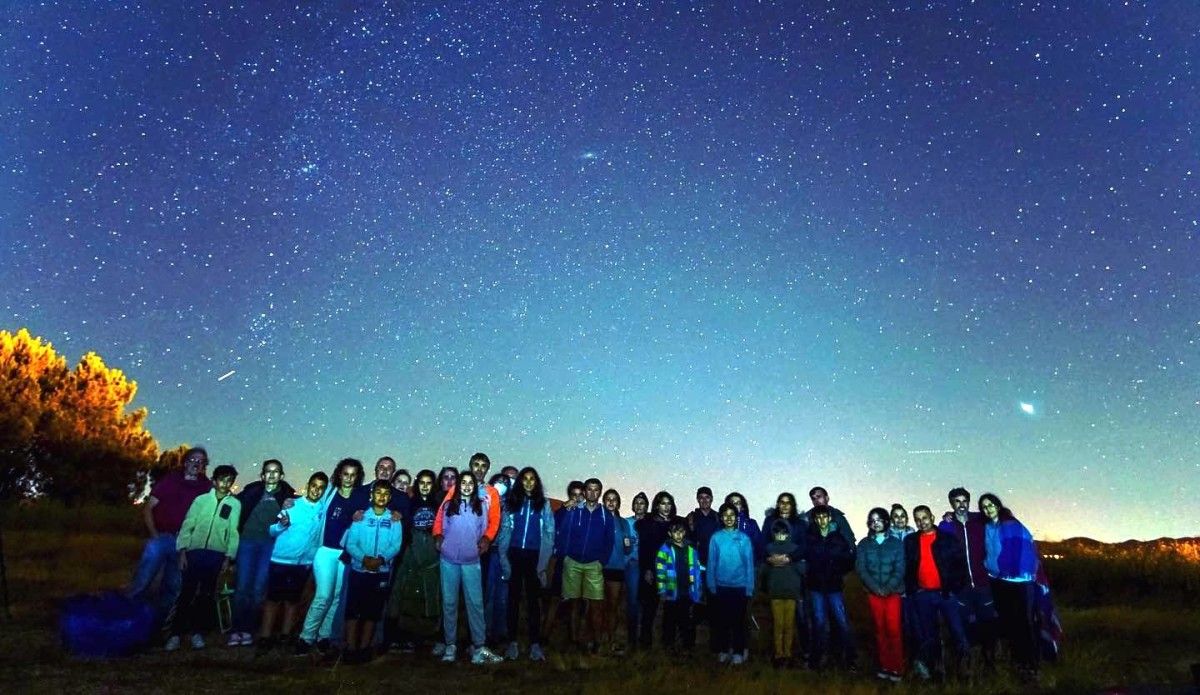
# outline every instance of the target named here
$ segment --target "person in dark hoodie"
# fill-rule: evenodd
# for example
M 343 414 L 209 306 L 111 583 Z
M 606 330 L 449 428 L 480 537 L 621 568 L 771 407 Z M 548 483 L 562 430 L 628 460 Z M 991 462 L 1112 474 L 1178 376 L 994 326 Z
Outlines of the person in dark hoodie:
M 561 525 L 556 525 L 555 555 L 560 558 L 563 566 L 563 586 L 562 596 L 564 601 L 586 601 L 588 621 L 591 629 L 591 639 L 587 647 L 593 653 L 598 652 L 598 640 L 603 631 L 604 611 L 603 563 L 611 557 L 616 537 L 616 519 L 600 502 L 603 487 L 601 481 L 590 477 L 584 484 L 584 503 L 567 510 Z
M 640 608 L 639 647 L 647 649 L 652 645 L 652 630 L 660 600 L 656 585 L 655 575 L 657 552 L 668 539 L 668 532 L 672 523 L 683 520 L 678 516 L 674 497 L 665 490 L 656 493 L 652 503 L 650 513 L 635 523 L 635 528 L 638 538 L 638 564 L 641 575 L 637 591 Z
M 839 641 L 834 656 L 852 672 L 856 667 L 855 646 L 848 622 L 843 597 L 844 576 L 853 568 L 854 557 L 846 538 L 833 528 L 833 514 L 827 506 L 817 506 L 811 512 L 812 523 L 809 528 L 806 546 L 806 577 L 814 636 L 810 657 L 810 668 L 822 669 L 822 661 L 829 642 L 830 622 L 836 623 Z
M 798 604 L 804 591 L 803 580 L 805 565 L 802 548 L 793 539 L 793 526 L 784 518 L 775 518 L 769 527 L 772 539 L 764 548 L 768 557 L 782 557 L 788 561 L 781 564 L 764 563 L 763 568 L 763 584 L 771 603 L 774 642 L 773 665 L 778 668 L 791 662 L 797 627 Z M 796 562 L 791 560 L 798 552 L 800 556 Z
M 824 507 L 830 511 L 832 528 L 842 535 L 847 541 L 852 553 L 855 552 L 857 541 L 856 537 L 851 526 L 847 521 L 843 512 L 829 504 L 829 496 L 824 487 L 816 486 L 810 489 L 809 496 L 814 507 L 803 515 L 807 523 L 811 524 L 813 520 L 812 515 L 817 508 Z
M 913 605 L 918 642 L 913 668 L 919 677 L 927 680 L 934 674 L 941 676 L 944 672 L 940 663 L 942 651 L 938 615 L 942 618 L 953 638 L 961 672 L 969 651 L 969 645 L 964 629 L 957 595 L 966 584 L 965 563 L 960 544 L 955 536 L 936 527 L 932 513 L 928 506 L 922 505 L 913 508 L 913 517 L 918 530 L 904 539 L 906 593 Z
M 856 556 L 856 569 L 866 591 L 870 610 L 874 622 L 880 670 L 876 673 L 879 679 L 897 682 L 901 681 L 905 663 L 901 613 L 901 597 L 905 588 L 904 544 L 888 532 L 892 521 L 887 510 L 877 507 L 868 513 L 868 535 L 860 542 Z
M 236 562 L 236 588 L 234 601 L 232 626 L 227 646 L 251 645 L 261 607 L 265 598 L 271 558 L 275 541 L 269 530 L 277 520 L 285 502 L 294 496 L 295 490 L 284 479 L 283 464 L 275 458 L 263 462 L 259 480 L 250 483 L 236 495 L 241 507 L 238 525 L 240 537 Z
M 437 635 L 442 614 L 440 589 L 439 556 L 431 533 L 437 510 L 443 500 L 443 493 L 437 483 L 436 474 L 430 469 L 419 471 L 411 488 L 412 492 L 410 509 L 409 540 L 396 570 L 387 609 L 387 644 L 398 644 L 402 653 L 414 653 L 418 641 L 430 642 Z
M 712 506 L 714 497 L 711 488 L 702 485 L 696 492 L 697 508 L 688 514 L 686 518 L 689 538 L 691 544 L 695 549 L 700 560 L 701 566 L 707 566 L 708 560 L 708 548 L 712 535 L 721 528 L 719 516 Z M 698 625 L 708 620 L 707 610 L 708 606 L 707 598 L 693 607 L 692 614 L 694 624 Z
M 954 535 L 962 546 L 967 585 L 957 595 L 962 610 L 964 627 L 970 642 L 980 647 L 985 667 L 990 672 L 994 667 L 998 622 L 998 617 L 985 564 L 985 520 L 983 514 L 970 511 L 971 495 L 965 488 L 957 487 L 949 491 L 948 498 L 953 513 L 939 524 L 938 529 Z
M 757 521 L 752 518 L 749 511 L 749 504 L 744 495 L 736 491 L 728 494 L 725 498 L 724 503 L 734 506 L 738 513 L 738 530 L 747 535 L 752 544 L 754 560 L 756 565 L 761 562 L 764 556 L 765 539 Z

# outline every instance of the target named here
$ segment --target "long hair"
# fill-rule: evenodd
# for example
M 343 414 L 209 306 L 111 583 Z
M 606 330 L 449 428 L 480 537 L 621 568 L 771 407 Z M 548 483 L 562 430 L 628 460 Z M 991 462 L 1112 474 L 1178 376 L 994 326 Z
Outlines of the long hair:
M 437 475 L 431 469 L 422 469 L 413 478 L 410 488 L 411 495 L 414 503 L 424 506 L 439 506 L 444 496 L 438 481 Z M 432 481 L 431 490 L 428 496 L 422 497 L 419 492 L 416 482 L 423 477 L 427 477 Z
M 454 496 L 447 504 L 445 514 L 448 515 L 455 515 L 461 513 L 462 495 L 461 493 L 463 480 L 469 478 L 474 482 L 475 488 L 470 497 L 469 504 L 473 513 L 480 516 L 483 514 L 482 505 L 478 492 L 480 483 L 472 472 L 468 470 L 463 470 L 459 474 Z
M 740 517 L 744 516 L 749 517 L 751 508 L 747 498 L 740 492 L 735 491 L 729 493 L 724 500 L 725 504 L 732 504 L 731 500 L 735 497 L 742 499 L 742 509 L 737 509 L 737 505 L 734 505 L 735 509 Z
M 978 500 L 978 509 L 982 514 L 982 505 L 985 500 L 989 500 L 998 508 L 999 512 L 998 520 L 1002 522 L 1007 521 L 1015 520 L 1016 518 L 1012 511 L 1003 504 L 1001 500 L 996 494 L 988 492 L 981 495 Z M 986 514 L 985 521 L 987 521 Z
M 790 499 L 792 506 L 792 511 L 789 519 L 793 519 L 799 517 L 801 513 L 797 505 L 796 499 L 793 493 L 789 492 L 782 492 L 777 497 L 776 504 L 772 511 L 773 515 L 777 518 L 782 519 L 784 518 L 779 510 L 779 504 L 785 498 Z
M 866 523 L 867 527 L 867 537 L 870 537 L 874 532 L 871 527 L 871 518 L 876 515 L 882 520 L 884 525 L 883 530 L 886 533 L 891 526 L 891 521 L 889 512 L 881 507 L 875 507 L 870 510 L 868 514 Z
M 507 492 L 505 503 L 508 510 L 514 512 L 520 509 L 528 499 L 532 509 L 541 512 L 545 507 L 546 500 L 542 481 L 538 472 L 534 467 L 527 466 L 518 473 L 516 481 Z M 527 495 L 522 481 L 527 473 L 533 473 L 535 483 L 532 492 Z
M 672 518 L 678 516 L 677 508 L 674 497 L 668 491 L 662 490 L 655 494 L 651 507 L 648 511 L 648 515 L 655 517 L 659 517 L 659 504 L 664 499 L 669 500 L 671 506 L 670 513 L 668 518 Z
M 336 488 L 341 486 L 341 474 L 345 468 L 350 468 L 355 471 L 354 486 L 361 485 L 364 475 L 364 470 L 361 461 L 353 458 L 344 458 L 337 463 L 333 473 L 330 477 L 330 484 Z

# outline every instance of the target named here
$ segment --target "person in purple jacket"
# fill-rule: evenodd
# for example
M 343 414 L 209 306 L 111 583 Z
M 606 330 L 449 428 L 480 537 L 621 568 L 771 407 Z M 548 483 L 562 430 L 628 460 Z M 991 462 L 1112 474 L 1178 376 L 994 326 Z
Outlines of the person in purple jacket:
M 603 633 L 604 617 L 603 563 L 611 557 L 616 535 L 616 519 L 600 502 L 603 487 L 600 479 L 590 478 L 584 482 L 584 503 L 566 511 L 561 524 L 556 523 L 555 555 L 563 559 L 563 601 L 587 600 L 587 611 L 591 632 L 588 650 L 593 653 L 598 651 L 598 637 Z

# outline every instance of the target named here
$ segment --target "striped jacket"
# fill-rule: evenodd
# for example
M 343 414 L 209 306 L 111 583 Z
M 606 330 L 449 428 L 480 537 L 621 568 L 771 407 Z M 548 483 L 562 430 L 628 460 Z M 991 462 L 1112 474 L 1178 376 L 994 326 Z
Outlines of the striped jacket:
M 659 595 L 664 599 L 670 601 L 678 601 L 678 580 L 676 572 L 676 554 L 677 550 L 673 544 L 668 541 L 658 551 L 655 564 L 656 570 L 656 584 Z M 699 603 L 701 599 L 702 585 L 702 568 L 695 550 L 692 546 L 686 545 L 688 573 L 689 577 L 689 595 L 693 603 Z

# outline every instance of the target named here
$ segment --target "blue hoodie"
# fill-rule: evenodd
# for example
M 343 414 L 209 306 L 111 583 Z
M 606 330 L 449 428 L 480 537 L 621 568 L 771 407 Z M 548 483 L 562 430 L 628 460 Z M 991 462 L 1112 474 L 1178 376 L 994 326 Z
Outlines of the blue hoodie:
M 632 529 L 632 523 L 626 519 L 617 516 L 614 517 L 615 525 L 614 541 L 610 555 L 604 564 L 604 569 L 617 570 L 624 570 L 632 563 L 636 563 L 637 559 L 636 549 L 633 542 L 635 538 Z M 629 537 L 631 541 L 629 548 L 625 548 L 624 539 Z
M 557 557 L 568 557 L 581 564 L 607 561 L 611 555 L 615 537 L 615 521 L 612 514 L 601 505 L 597 504 L 595 510 L 589 511 L 586 504 L 580 504 L 563 515 L 562 523 L 557 527 L 555 553 Z
M 384 561 L 376 572 L 383 574 L 390 572 L 392 562 L 401 549 L 403 539 L 402 522 L 393 522 L 391 510 L 386 509 L 379 515 L 372 508 L 365 510 L 363 519 L 352 524 L 346 534 L 344 547 L 352 559 L 351 569 L 360 572 L 369 572 L 363 565 L 364 557 L 382 557 Z
M 285 511 L 291 523 L 286 527 L 277 522 L 268 529 L 275 541 L 270 562 L 288 565 L 311 565 L 316 550 L 320 543 L 325 504 L 321 501 L 313 502 L 302 496 L 294 499 L 293 507 Z
M 753 597 L 755 582 L 754 550 L 750 539 L 743 531 L 723 529 L 714 534 L 711 538 L 705 575 L 710 593 L 716 593 L 719 586 L 730 587 L 744 587 L 747 597 Z

